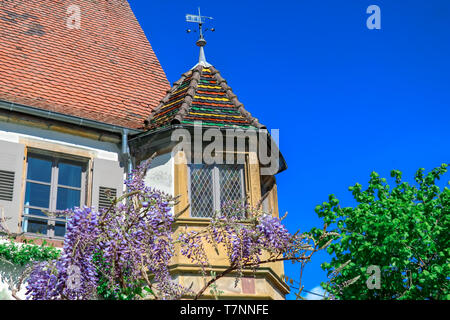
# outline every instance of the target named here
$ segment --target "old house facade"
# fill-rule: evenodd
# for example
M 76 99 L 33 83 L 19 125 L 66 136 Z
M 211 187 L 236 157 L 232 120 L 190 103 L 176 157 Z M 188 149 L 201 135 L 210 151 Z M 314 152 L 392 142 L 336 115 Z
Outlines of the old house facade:
M 275 174 L 285 169 L 286 165 L 263 125 L 246 111 L 217 69 L 206 61 L 202 42 L 199 62 L 171 86 L 143 31 L 126 0 L 105 1 L 77 0 L 82 12 L 82 25 L 78 30 L 66 26 L 68 1 L 34 0 L 25 2 L 2 2 L 0 9 L 0 208 L 7 219 L 8 229 L 26 238 L 41 239 L 60 245 L 65 233 L 65 220 L 47 217 L 42 211 L 52 212 L 83 205 L 101 207 L 108 204 L 107 193 L 119 196 L 124 192 L 123 179 L 134 166 L 156 154 L 146 178 L 148 185 L 181 197 L 174 211 L 178 216 L 176 227 L 201 228 L 223 201 L 246 199 L 253 206 L 263 199 L 263 207 L 274 215 L 278 215 L 277 192 Z M 272 172 L 262 174 L 264 165 L 259 160 L 257 151 L 244 137 L 243 149 L 231 151 L 231 158 L 244 160 L 227 163 L 205 164 L 203 160 L 193 161 L 199 151 L 179 148 L 180 142 L 174 139 L 174 133 L 185 132 L 194 140 L 199 136 L 203 137 L 211 127 L 224 134 L 244 130 L 246 134 L 263 131 L 267 142 L 258 146 L 271 145 L 279 160 Z M 224 277 L 219 284 L 225 298 L 283 299 L 288 290 L 283 280 L 283 266 L 282 262 L 261 267 L 255 275 L 248 273 L 237 287 L 232 277 Z M 173 273 L 182 284 L 202 285 L 198 268 L 178 254 L 172 264 Z M 219 271 L 226 267 L 226 261 L 221 255 L 212 258 L 214 269 Z M 214 150 L 213 154 L 230 154 L 225 145 Z M 201 154 L 208 144 L 201 140 Z

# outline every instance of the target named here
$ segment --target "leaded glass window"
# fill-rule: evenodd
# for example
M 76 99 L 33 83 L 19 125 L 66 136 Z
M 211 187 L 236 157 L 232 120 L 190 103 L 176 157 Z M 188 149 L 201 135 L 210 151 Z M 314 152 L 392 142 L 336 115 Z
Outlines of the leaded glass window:
M 39 234 L 50 237 L 64 237 L 66 226 L 66 219 L 63 217 L 54 217 L 48 216 L 45 212 L 53 213 L 81 206 L 84 202 L 84 188 L 86 172 L 85 171 L 86 163 L 49 155 L 36 153 L 30 153 L 27 158 L 27 170 L 24 205 L 23 222 L 23 231 L 27 233 Z
M 222 205 L 227 203 L 240 201 L 244 203 L 245 197 L 244 174 L 244 166 L 235 164 L 214 165 L 196 164 L 190 164 L 190 198 L 191 216 L 205 218 L 212 217 L 215 212 L 219 211 Z

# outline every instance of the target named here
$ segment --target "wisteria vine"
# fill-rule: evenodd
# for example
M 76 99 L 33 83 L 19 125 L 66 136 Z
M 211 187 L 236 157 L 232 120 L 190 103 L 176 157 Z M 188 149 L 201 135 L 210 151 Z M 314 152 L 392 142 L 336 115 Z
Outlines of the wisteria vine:
M 252 207 L 248 205 L 243 205 L 241 201 L 232 201 L 223 204 L 220 210 L 212 218 L 210 224 L 199 231 L 190 231 L 186 228 L 185 232 L 180 234 L 179 239 L 182 245 L 181 254 L 187 257 L 200 266 L 206 277 L 206 269 L 212 266 L 208 259 L 207 248 L 212 246 L 217 253 L 221 252 L 226 254 L 229 266 L 226 270 L 212 277 L 192 298 L 199 299 L 209 287 L 220 278 L 234 273 L 237 283 L 245 270 L 256 270 L 258 266 L 268 263 L 283 261 L 299 262 L 301 271 L 307 262 L 309 262 L 313 254 L 329 245 L 329 242 L 323 241 L 331 236 L 324 227 L 323 236 L 316 241 L 307 233 L 301 233 L 291 234 L 282 223 L 283 218 L 279 218 L 260 210 L 260 206 Z
M 314 252 L 324 247 L 306 234 L 290 234 L 280 219 L 262 211 L 259 207 L 253 208 L 238 201 L 223 204 L 220 211 L 213 216 L 209 224 L 200 230 L 192 231 L 187 228 L 174 234 L 174 223 L 176 219 L 171 209 L 178 202 L 176 198 L 145 185 L 144 178 L 151 159 L 141 164 L 129 177 L 125 182 L 128 192 L 119 198 L 110 197 L 111 203 L 109 207 L 98 210 L 88 207 L 76 208 L 58 214 L 68 217 L 67 228 L 61 255 L 56 259 L 45 262 L 34 262 L 26 280 L 26 298 L 36 300 L 51 300 L 68 299 L 72 300 L 104 298 L 104 291 L 117 298 L 123 291 L 135 298 L 165 299 L 178 299 L 182 297 L 189 297 L 197 299 L 220 278 L 228 274 L 234 274 L 237 282 L 245 271 L 257 269 L 259 265 L 272 262 L 285 261 L 301 262 L 302 268 Z M 230 267 L 220 273 L 216 274 L 197 292 L 193 292 L 191 288 L 185 288 L 172 279 L 170 272 L 170 262 L 175 253 L 175 244 L 180 244 L 181 254 L 200 266 L 205 277 L 207 267 L 211 267 L 208 247 L 213 247 L 218 255 L 226 255 Z M 324 231 L 324 238 L 328 236 Z
M 146 186 L 144 182 L 144 177 L 149 164 L 149 160 L 138 167 L 125 182 L 128 193 L 118 199 L 111 199 L 111 204 L 109 208 L 97 211 L 90 207 L 77 208 L 65 212 L 68 222 L 62 254 L 60 259 L 34 265 L 27 283 L 27 297 L 31 299 L 96 299 L 99 280 L 103 279 L 110 291 L 118 291 L 136 286 L 146 286 L 147 292 L 160 299 L 177 299 L 187 291 L 172 281 L 169 271 L 169 262 L 174 253 L 174 244 L 172 240 L 172 225 L 174 218 L 171 209 L 175 200 L 173 197 Z

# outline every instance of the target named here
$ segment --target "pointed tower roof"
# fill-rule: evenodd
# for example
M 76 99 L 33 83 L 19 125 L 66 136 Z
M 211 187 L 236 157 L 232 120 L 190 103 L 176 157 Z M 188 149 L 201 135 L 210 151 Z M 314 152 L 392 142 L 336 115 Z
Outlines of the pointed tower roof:
M 152 110 L 148 120 L 149 128 L 161 127 L 173 124 L 184 124 L 191 125 L 197 122 L 201 121 L 203 126 L 223 127 L 234 128 L 232 127 L 249 128 L 266 128 L 262 124 L 247 111 L 217 69 L 208 63 L 202 54 L 203 47 L 201 47 L 200 62 L 190 70 L 182 75 L 180 79 L 174 83 L 172 87 L 161 101 L 158 107 Z
M 199 38 L 196 43 L 200 50 L 198 63 L 190 70 L 182 75 L 180 79 L 174 83 L 172 87 L 161 101 L 157 108 L 153 109 L 147 121 L 149 128 L 163 127 L 174 124 L 181 124 L 192 125 L 197 122 L 201 122 L 203 126 L 209 126 L 218 127 L 265 128 L 256 118 L 252 117 L 250 113 L 246 111 L 243 104 L 239 101 L 217 69 L 207 62 L 204 49 L 206 42 L 203 35 L 205 31 L 214 31 L 213 28 L 203 30 L 203 23 L 208 19 L 213 18 L 202 16 L 199 9 L 198 16 L 192 15 L 186 15 L 187 21 L 197 23 L 199 28 Z
M 245 109 L 243 104 L 239 101 L 217 69 L 204 61 L 200 60 L 194 68 L 183 74 L 181 78 L 175 82 L 173 86 L 162 100 L 158 107 L 153 110 L 148 119 L 150 128 L 155 127 L 160 127 L 173 124 L 192 124 L 201 120 L 203 126 L 226 127 L 238 127 L 247 128 L 252 127 L 260 129 L 265 127 Z
M 183 74 L 179 80 L 175 82 L 156 108 L 152 110 L 145 123 L 147 131 L 138 135 L 129 142 L 134 155 L 143 159 L 166 147 L 167 143 L 173 146 L 173 141 L 171 136 L 172 130 L 180 126 L 193 127 L 200 123 L 202 127 L 209 127 L 223 129 L 265 129 L 258 132 L 266 135 L 270 138 L 265 140 L 267 144 L 267 150 L 272 154 L 279 153 L 277 169 L 273 174 L 265 172 L 261 176 L 273 175 L 286 169 L 287 165 L 278 147 L 265 126 L 260 123 L 257 118 L 253 117 L 244 107 L 220 73 L 213 65 L 207 62 L 204 48 L 206 41 L 203 36 L 202 25 L 206 19 L 213 18 L 201 16 L 200 9 L 198 15 L 186 15 L 186 21 L 198 23 L 200 36 L 196 43 L 200 47 L 199 60 L 195 66 Z M 267 163 L 261 164 L 260 168 L 267 167 Z M 206 29 L 205 31 L 214 31 L 214 29 Z M 259 142 L 258 147 L 261 151 L 261 146 Z M 270 163 L 270 169 L 274 169 Z M 156 130 L 160 128 L 164 130 Z

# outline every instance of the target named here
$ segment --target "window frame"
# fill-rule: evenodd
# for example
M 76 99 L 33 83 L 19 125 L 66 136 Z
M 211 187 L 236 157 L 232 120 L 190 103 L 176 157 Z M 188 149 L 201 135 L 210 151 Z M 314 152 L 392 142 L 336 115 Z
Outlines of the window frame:
M 27 152 L 25 160 L 24 181 L 23 207 L 21 215 L 21 228 L 25 235 L 44 238 L 57 239 L 63 239 L 64 236 L 55 236 L 55 227 L 58 222 L 67 223 L 67 219 L 63 218 L 51 217 L 25 213 L 27 209 L 48 210 L 48 212 L 55 213 L 63 210 L 57 210 L 58 188 L 63 188 L 80 191 L 80 206 L 85 205 L 87 200 L 87 191 L 89 163 L 89 158 L 82 157 L 39 149 L 29 148 Z M 28 182 L 38 184 L 50 186 L 49 197 L 49 209 L 45 208 L 27 205 L 25 202 L 26 187 Z M 50 183 L 28 179 L 29 161 L 29 157 L 51 161 L 51 172 Z M 73 164 L 81 166 L 81 177 L 80 188 L 59 184 L 59 163 L 64 163 Z M 42 220 L 47 222 L 47 233 L 43 234 L 25 231 L 28 229 L 28 219 Z
M 196 166 L 200 165 L 203 167 L 212 167 L 211 173 L 212 179 L 212 183 L 213 193 L 212 191 L 213 199 L 213 213 L 218 211 L 220 208 L 221 195 L 220 176 L 220 166 L 235 165 L 239 166 L 241 186 L 241 192 L 243 201 L 246 201 L 247 194 L 246 183 L 247 185 L 246 176 L 246 168 L 245 164 L 229 164 L 225 163 L 221 164 L 211 164 L 209 165 L 204 163 L 198 164 L 192 163 L 187 165 L 188 179 L 188 191 L 189 203 L 192 204 L 191 180 L 192 172 L 192 166 Z M 189 214 L 191 218 L 200 219 L 209 219 L 213 216 L 194 216 L 193 213 L 192 206 L 190 206 Z

